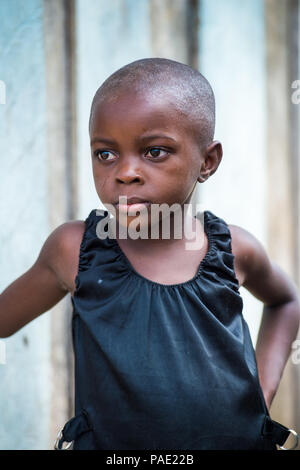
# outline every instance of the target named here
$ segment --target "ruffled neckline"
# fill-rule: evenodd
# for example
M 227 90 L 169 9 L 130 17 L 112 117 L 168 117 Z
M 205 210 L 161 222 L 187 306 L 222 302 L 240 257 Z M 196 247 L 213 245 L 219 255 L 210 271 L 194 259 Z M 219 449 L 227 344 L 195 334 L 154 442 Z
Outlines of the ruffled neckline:
M 76 288 L 75 293 L 80 288 L 81 276 L 93 269 L 97 269 L 101 266 L 104 269 L 114 274 L 114 280 L 123 276 L 130 279 L 135 283 L 141 282 L 146 286 L 164 290 L 180 290 L 185 287 L 191 287 L 197 289 L 203 277 L 213 279 L 217 282 L 222 282 L 226 281 L 227 285 L 235 291 L 239 293 L 239 282 L 236 276 L 234 266 L 234 256 L 231 245 L 231 236 L 229 228 L 227 224 L 222 218 L 218 217 L 208 210 L 197 212 L 196 217 L 203 213 L 203 225 L 208 241 L 208 248 L 204 258 L 200 261 L 196 274 L 190 279 L 181 283 L 163 284 L 147 278 L 138 272 L 133 266 L 119 245 L 116 238 L 106 233 L 105 238 L 99 237 L 98 224 L 102 219 L 108 216 L 108 211 L 101 209 L 93 209 L 85 221 L 86 227 L 82 240 L 80 248 L 78 272 L 75 281 Z
M 211 229 L 209 215 L 209 211 L 204 211 L 204 230 L 206 234 L 208 241 L 208 248 L 206 253 L 204 257 L 200 262 L 197 271 L 194 276 L 190 279 L 179 283 L 167 284 L 160 283 L 153 280 L 147 278 L 138 272 L 133 266 L 124 252 L 121 248 L 116 238 L 112 238 L 108 237 L 107 240 L 115 251 L 125 267 L 130 271 L 130 273 L 147 283 L 158 287 L 165 288 L 178 288 L 186 286 L 191 284 L 197 281 L 203 270 L 208 263 L 212 256 L 216 252 L 216 247 L 214 233 Z M 198 213 L 194 216 L 197 217 Z

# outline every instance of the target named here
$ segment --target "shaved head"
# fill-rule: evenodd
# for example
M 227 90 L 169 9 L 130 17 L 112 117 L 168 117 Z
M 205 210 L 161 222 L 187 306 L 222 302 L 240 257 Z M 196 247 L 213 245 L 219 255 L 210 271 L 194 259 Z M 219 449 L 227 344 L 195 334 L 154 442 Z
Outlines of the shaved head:
M 159 58 L 148 58 L 135 61 L 121 68 L 108 77 L 98 89 L 93 99 L 91 109 L 89 124 L 89 130 L 91 125 L 96 107 L 104 101 L 117 101 L 119 96 L 124 93 L 133 91 L 138 95 L 146 95 L 150 98 L 156 99 L 161 97 L 170 99 L 170 104 L 182 115 L 183 119 L 187 119 L 195 130 L 198 141 L 201 147 L 209 145 L 213 141 L 215 126 L 215 101 L 213 91 L 209 83 L 201 73 L 189 66 L 169 59 Z

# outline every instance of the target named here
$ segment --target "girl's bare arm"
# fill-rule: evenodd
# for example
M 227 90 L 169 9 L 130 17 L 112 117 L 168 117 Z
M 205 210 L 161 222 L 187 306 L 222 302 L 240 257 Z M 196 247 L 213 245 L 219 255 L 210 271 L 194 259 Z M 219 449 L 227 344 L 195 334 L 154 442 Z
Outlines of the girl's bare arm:
M 297 287 L 292 279 L 274 262 L 270 260 L 263 246 L 253 235 L 237 226 L 231 226 L 236 255 L 235 264 L 243 275 L 242 285 L 258 299 L 263 303 L 263 314 L 256 346 L 256 353 L 259 377 L 267 406 L 270 407 L 277 390 L 285 366 L 291 352 L 292 344 L 298 333 L 300 314 L 300 305 Z
M 74 221 L 62 225 L 53 231 L 47 239 L 41 249 L 38 257 L 32 267 L 6 287 L 4 291 L 0 294 L 0 337 L 4 338 L 10 336 L 35 318 L 51 309 L 54 306 L 71 290 L 73 286 L 79 252 L 79 248 L 83 229 L 84 222 L 78 221 Z

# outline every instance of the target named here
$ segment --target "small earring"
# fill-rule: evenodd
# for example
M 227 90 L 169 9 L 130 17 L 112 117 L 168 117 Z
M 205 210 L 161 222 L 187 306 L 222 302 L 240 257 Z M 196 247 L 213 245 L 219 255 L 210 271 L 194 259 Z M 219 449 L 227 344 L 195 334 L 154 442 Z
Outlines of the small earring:
M 199 176 L 198 181 L 201 183 L 205 181 L 205 178 L 201 177 L 200 178 Z

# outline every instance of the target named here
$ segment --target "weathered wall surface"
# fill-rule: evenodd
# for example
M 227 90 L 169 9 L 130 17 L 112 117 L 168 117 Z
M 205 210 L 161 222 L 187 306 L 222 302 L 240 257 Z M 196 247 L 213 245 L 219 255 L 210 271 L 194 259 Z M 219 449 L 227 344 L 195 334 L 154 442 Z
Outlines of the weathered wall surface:
M 0 291 L 4 288 L 33 264 L 49 231 L 48 214 L 47 157 L 45 119 L 45 57 L 43 45 L 43 2 L 39 0 L 22 1 L 22 9 L 19 1 L 0 2 L 0 76 L 6 85 L 6 104 L 0 105 L 0 172 L 1 176 L 0 193 Z M 47 448 L 49 441 L 49 420 L 50 380 L 50 318 L 46 315 L 25 327 L 12 337 L 4 340 L 6 348 L 6 364 L 0 365 L 0 449 L 38 449 Z
M 265 216 L 266 206 L 265 194 L 266 180 L 266 110 L 264 94 L 265 88 L 264 9 L 262 0 L 231 0 L 224 2 L 217 0 L 203 0 L 199 6 L 199 68 L 208 79 L 214 89 L 216 100 L 216 129 L 215 138 L 223 144 L 223 158 L 217 172 L 201 188 L 201 198 L 206 206 L 229 223 L 241 226 L 253 234 L 265 245 L 267 221 Z M 260 303 L 243 288 L 239 289 L 244 299 L 244 315 L 247 321 L 254 341 L 256 340 L 262 309 Z
M 43 243 L 52 230 L 64 221 L 86 218 L 91 210 L 101 206 L 93 183 L 88 127 L 91 101 L 99 85 L 116 69 L 136 59 L 147 57 L 168 57 L 197 67 L 211 82 L 216 96 L 217 110 L 216 139 L 223 143 L 224 156 L 218 170 L 204 185 L 198 185 L 197 201 L 229 223 L 239 225 L 255 235 L 272 255 L 292 274 L 299 273 L 299 239 L 299 220 L 293 201 L 300 196 L 290 162 L 297 162 L 299 172 L 299 144 L 295 124 L 298 111 L 295 107 L 292 114 L 288 105 L 290 80 L 300 78 L 290 75 L 291 59 L 287 31 L 294 31 L 294 49 L 298 54 L 299 30 L 297 22 L 291 22 L 290 7 L 299 15 L 299 0 L 265 0 L 44 0 L 1 0 L 0 5 L 0 195 L 0 291 L 32 265 Z M 73 413 L 73 384 L 70 336 L 70 299 L 67 295 L 57 306 L 10 338 L 2 340 L 0 352 L 0 449 L 51 449 L 58 430 Z M 299 405 L 291 400 L 291 390 L 299 381 L 298 365 L 289 369 L 274 408 L 275 417 L 296 428 L 299 421 Z M 244 314 L 255 344 L 263 306 L 241 287 L 244 304 Z M 276 188 L 273 177 L 282 170 L 281 188 Z M 275 218 L 278 203 L 283 219 Z M 292 132 L 297 146 L 288 144 Z M 6 364 L 1 363 L 5 344 Z M 286 232 L 290 243 L 282 245 Z

